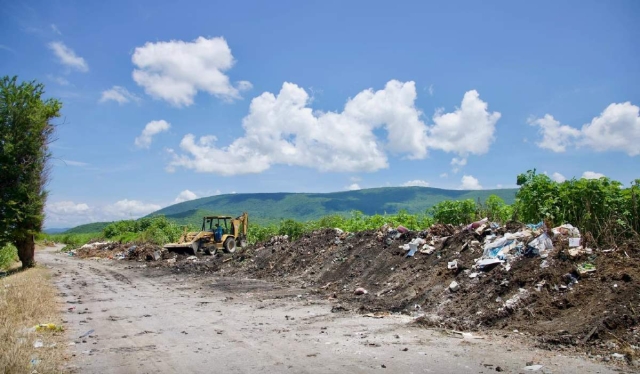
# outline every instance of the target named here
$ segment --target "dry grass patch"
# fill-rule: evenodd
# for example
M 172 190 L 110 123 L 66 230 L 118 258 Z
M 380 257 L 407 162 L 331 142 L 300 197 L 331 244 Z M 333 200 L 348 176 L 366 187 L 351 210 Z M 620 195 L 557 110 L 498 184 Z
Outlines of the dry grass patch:
M 34 331 L 33 326 L 46 323 L 53 323 L 59 326 L 62 322 L 56 298 L 57 291 L 51 283 L 48 271 L 43 268 L 34 268 L 29 270 L 16 272 L 0 280 L 0 372 L 9 373 L 61 373 L 65 357 L 66 345 L 63 332 L 46 330 L 42 331 Z M 37 348 L 33 345 L 43 345 Z

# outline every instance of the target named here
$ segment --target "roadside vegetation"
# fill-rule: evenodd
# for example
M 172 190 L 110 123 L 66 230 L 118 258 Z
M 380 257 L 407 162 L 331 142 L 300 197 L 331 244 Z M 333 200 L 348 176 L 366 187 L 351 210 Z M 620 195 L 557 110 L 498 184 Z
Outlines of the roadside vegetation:
M 491 195 L 483 201 L 470 199 L 442 201 L 422 214 L 410 214 L 403 210 L 395 214 L 367 215 L 355 210 L 348 216 L 332 215 L 316 220 L 301 222 L 289 219 L 266 225 L 250 224 L 248 238 L 250 243 L 264 241 L 275 235 L 286 235 L 294 239 L 314 230 L 325 228 L 339 228 L 345 231 L 354 232 L 377 229 L 385 224 L 395 227 L 401 224 L 411 230 L 424 229 L 435 223 L 459 225 L 467 224 L 486 217 L 491 221 L 503 223 L 513 220 L 529 223 L 544 221 L 555 226 L 565 223 L 570 223 L 591 234 L 597 242 L 611 245 L 626 238 L 637 238 L 640 231 L 640 206 L 639 202 L 640 180 L 634 181 L 630 187 L 624 189 L 621 183 L 607 178 L 593 179 L 574 179 L 559 183 L 552 180 L 545 174 L 538 174 L 533 170 L 518 176 L 519 190 L 514 204 L 508 205 L 498 195 Z M 161 245 L 178 240 L 184 230 L 196 231 L 200 228 L 195 226 L 180 226 L 163 216 L 120 221 L 109 224 L 100 233 L 50 235 L 49 239 L 69 244 L 71 249 L 86 243 L 92 239 L 126 242 L 149 242 Z
M 62 321 L 59 311 L 60 307 L 55 300 L 57 291 L 51 283 L 48 271 L 42 268 L 33 268 L 22 271 L 18 271 L 0 279 L 0 371 L 6 373 L 61 373 L 65 358 L 66 340 L 63 332 L 47 329 L 36 331 L 32 328 L 39 324 L 45 324 L 52 323 L 59 327 Z
M 0 77 L 0 249 L 10 243 L 15 246 L 23 268 L 35 266 L 34 254 L 35 250 L 35 236 L 41 231 L 44 217 L 43 211 L 47 195 L 45 188 L 48 178 L 48 161 L 51 156 L 49 145 L 53 140 L 55 127 L 52 123 L 53 119 L 59 117 L 62 104 L 54 98 L 45 99 L 44 85 L 36 82 L 19 82 L 17 77 Z

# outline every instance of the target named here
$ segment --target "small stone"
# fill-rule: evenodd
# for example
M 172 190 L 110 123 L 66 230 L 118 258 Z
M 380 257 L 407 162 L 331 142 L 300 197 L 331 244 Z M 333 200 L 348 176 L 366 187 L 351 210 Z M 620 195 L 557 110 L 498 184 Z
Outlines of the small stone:
M 365 289 L 361 287 L 359 287 L 354 291 L 354 295 L 363 295 L 368 293 L 369 292 Z
M 382 368 L 386 368 L 386 365 L 382 364 L 381 367 Z
M 494 369 L 498 372 L 500 372 L 505 371 L 499 366 L 498 366 Z

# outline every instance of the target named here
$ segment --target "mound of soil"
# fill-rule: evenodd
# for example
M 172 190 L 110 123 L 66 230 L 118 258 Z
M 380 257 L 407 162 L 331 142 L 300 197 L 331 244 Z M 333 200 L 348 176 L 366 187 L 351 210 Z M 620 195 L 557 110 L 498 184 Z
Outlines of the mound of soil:
M 418 322 L 425 325 L 467 330 L 496 329 L 516 329 L 534 336 L 541 345 L 550 346 L 559 344 L 577 346 L 594 354 L 609 352 L 622 352 L 632 357 L 640 342 L 640 329 L 638 325 L 640 306 L 640 256 L 638 243 L 629 243 L 622 248 L 570 254 L 567 238 L 557 235 L 546 258 L 520 255 L 501 265 L 478 270 L 474 262 L 484 254 L 481 243 L 487 233 L 438 225 L 422 232 L 409 232 L 390 242 L 378 231 L 367 231 L 353 234 L 339 233 L 330 229 L 313 232 L 292 243 L 279 241 L 275 246 L 264 242 L 232 256 L 232 261 L 222 262 L 222 257 L 214 260 L 224 275 L 239 275 L 292 283 L 298 286 L 318 289 L 365 313 L 388 311 L 423 315 Z M 431 254 L 418 252 L 412 257 L 406 257 L 407 252 L 401 246 L 419 237 L 434 245 L 436 250 Z M 516 232 L 525 226 L 511 222 L 507 227 L 494 229 L 494 233 Z M 595 266 L 595 271 L 586 272 L 580 266 L 586 262 Z M 366 294 L 354 295 L 359 286 L 367 290 Z M 449 287 L 454 280 L 460 289 L 453 292 Z M 448 269 L 448 263 L 455 260 L 458 268 Z

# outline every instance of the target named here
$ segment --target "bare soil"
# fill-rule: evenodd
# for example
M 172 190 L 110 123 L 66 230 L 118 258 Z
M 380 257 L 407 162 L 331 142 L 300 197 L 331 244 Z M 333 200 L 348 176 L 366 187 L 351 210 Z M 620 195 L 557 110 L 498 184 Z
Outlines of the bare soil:
M 415 323 L 415 316 L 384 313 L 362 314 L 352 308 L 356 305 L 367 305 L 371 293 L 355 301 L 341 291 L 342 299 L 332 298 L 333 292 L 310 286 L 308 281 L 273 282 L 246 278 L 240 264 L 256 264 L 250 258 L 240 259 L 240 253 L 224 257 L 204 256 L 194 262 L 182 254 L 174 264 L 163 261 L 120 261 L 103 258 L 83 259 L 62 253 L 38 252 L 38 260 L 54 270 L 53 280 L 60 290 L 59 296 L 67 308 L 64 317 L 73 359 L 69 371 L 95 373 L 219 372 L 232 373 L 266 372 L 317 373 L 368 373 L 380 370 L 389 372 L 474 373 L 506 372 L 521 373 L 528 364 L 540 364 L 544 373 L 614 373 L 618 368 L 569 352 L 532 349 L 525 334 L 487 331 L 466 336 L 444 329 L 427 329 Z M 214 262 L 223 264 L 214 271 L 195 266 L 200 262 Z M 383 303 L 377 302 L 372 308 L 382 308 Z

